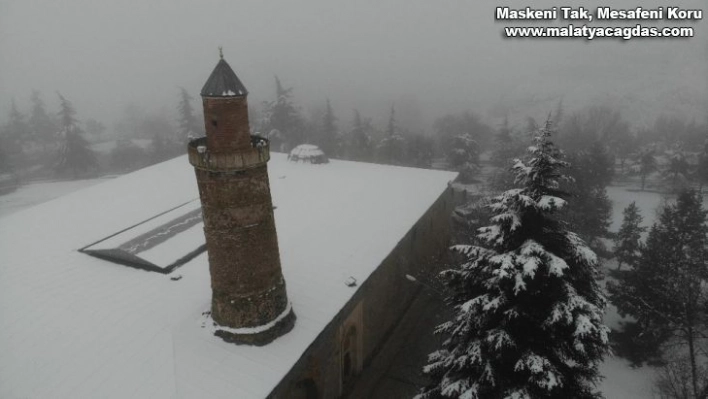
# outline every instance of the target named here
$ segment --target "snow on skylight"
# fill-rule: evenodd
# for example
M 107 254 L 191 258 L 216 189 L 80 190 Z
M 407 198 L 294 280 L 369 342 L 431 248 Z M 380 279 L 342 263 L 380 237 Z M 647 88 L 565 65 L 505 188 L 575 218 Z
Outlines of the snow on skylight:
M 201 205 L 196 199 L 152 217 L 138 224 L 127 228 L 80 249 L 81 252 L 112 262 L 146 270 L 164 273 L 169 273 L 205 250 Z

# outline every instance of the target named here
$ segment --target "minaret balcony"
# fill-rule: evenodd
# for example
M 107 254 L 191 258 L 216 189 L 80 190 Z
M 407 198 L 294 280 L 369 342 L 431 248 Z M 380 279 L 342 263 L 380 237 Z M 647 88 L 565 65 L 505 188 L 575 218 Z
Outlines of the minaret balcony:
M 226 153 L 214 153 L 209 151 L 206 137 L 200 137 L 189 142 L 188 147 L 188 152 L 189 162 L 196 168 L 213 171 L 224 171 L 243 170 L 261 166 L 270 160 L 269 144 L 268 140 L 259 136 L 251 136 L 251 147 Z

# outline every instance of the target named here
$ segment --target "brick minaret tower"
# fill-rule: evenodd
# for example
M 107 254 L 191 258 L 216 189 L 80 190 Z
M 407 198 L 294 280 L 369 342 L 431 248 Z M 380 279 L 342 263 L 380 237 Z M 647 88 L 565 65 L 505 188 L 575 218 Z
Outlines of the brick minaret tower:
M 285 282 L 282 273 L 267 168 L 269 157 L 269 145 L 266 139 L 250 135 L 246 89 L 222 56 L 201 91 L 206 132 L 206 136 L 191 141 L 188 146 L 189 161 L 194 166 L 201 200 L 212 287 L 212 318 L 218 324 L 216 334 L 229 342 L 264 345 L 290 330 L 294 326 L 295 317 L 287 298 Z

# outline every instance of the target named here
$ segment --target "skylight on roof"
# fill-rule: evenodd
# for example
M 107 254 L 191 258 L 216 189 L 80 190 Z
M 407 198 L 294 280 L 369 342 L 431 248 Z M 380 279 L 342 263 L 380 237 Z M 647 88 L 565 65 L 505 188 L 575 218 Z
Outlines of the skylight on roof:
M 167 274 L 179 267 L 206 250 L 203 226 L 201 205 L 198 198 L 172 209 L 168 210 L 93 243 L 80 249 L 80 252 L 115 263 L 144 270 Z

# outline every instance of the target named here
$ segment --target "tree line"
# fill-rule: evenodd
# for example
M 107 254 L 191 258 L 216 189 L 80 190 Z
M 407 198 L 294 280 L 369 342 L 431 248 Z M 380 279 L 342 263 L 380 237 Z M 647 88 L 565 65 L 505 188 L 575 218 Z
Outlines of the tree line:
M 443 336 L 441 347 L 430 355 L 424 371 L 430 378 L 430 384 L 422 389 L 417 398 L 603 398 L 595 386 L 601 377 L 597 367 L 612 347 L 617 355 L 629 358 L 636 366 L 646 362 L 659 366 L 655 388 L 662 398 L 683 399 L 705 399 L 708 395 L 708 225 L 701 192 L 694 187 L 682 188 L 675 200 L 662 205 L 657 222 L 648 231 L 635 203 L 625 209 L 623 225 L 617 234 L 608 231 L 612 206 L 605 189 L 623 171 L 612 140 L 595 132 L 595 138 L 578 144 L 574 129 L 590 129 L 578 121 L 598 125 L 598 115 L 615 113 L 590 109 L 572 117 L 569 122 L 556 124 L 549 119 L 540 127 L 531 118 L 526 127 L 532 134 L 515 135 L 505 122 L 497 132 L 493 143 L 497 173 L 490 175 L 489 193 L 467 206 L 467 218 L 462 218 L 463 238 L 453 249 L 458 259 L 441 275 L 452 317 L 435 331 Z M 611 335 L 601 320 L 608 298 L 628 320 Z M 623 271 L 610 273 L 606 289 L 599 283 L 607 277 L 601 265 L 614 257 Z M 619 124 L 615 122 L 599 126 L 619 126 L 628 133 L 628 124 Z M 523 140 L 533 142 L 523 149 Z M 562 111 L 554 114 L 563 121 Z
M 351 117 L 344 121 L 337 114 L 329 99 L 323 99 L 321 113 L 306 118 L 294 99 L 293 88 L 286 88 L 275 76 L 275 99 L 261 103 L 259 110 L 254 110 L 251 119 L 255 132 L 270 139 L 272 150 L 286 152 L 300 144 L 306 143 L 318 145 L 329 158 L 333 158 L 425 168 L 438 167 L 448 167 L 458 170 L 469 169 L 478 163 L 481 147 L 493 137 L 493 129 L 474 113 L 468 112 L 447 115 L 436 120 L 432 132 L 411 131 L 402 127 L 397 118 L 395 105 L 390 106 L 385 126 L 376 126 L 369 117 L 364 116 L 356 109 L 351 110 Z M 437 161 L 442 161 L 443 165 L 433 165 Z
M 489 125 L 477 113 L 470 111 L 446 114 L 435 119 L 429 131 L 406 129 L 398 122 L 395 103 L 389 108 L 386 123 L 378 127 L 370 118 L 353 108 L 347 118 L 340 115 L 328 98 L 322 99 L 321 111 L 306 117 L 295 100 L 293 88 L 284 86 L 275 76 L 273 99 L 250 108 L 252 133 L 270 138 L 273 150 L 286 152 L 302 143 L 316 144 L 331 158 L 428 168 L 442 168 L 459 171 L 461 183 L 480 180 L 485 165 L 499 166 L 523 152 L 529 137 L 539 126 L 535 119 L 529 117 L 524 125 L 513 125 L 506 119 L 496 126 Z M 185 89 L 180 89 L 176 121 L 159 114 L 150 114 L 134 104 L 125 105 L 121 118 L 113 127 L 113 138 L 119 138 L 109 151 L 97 144 L 109 129 L 103 123 L 91 118 L 70 122 L 57 113 L 48 112 L 39 91 L 32 92 L 30 109 L 24 113 L 12 102 L 5 125 L 0 126 L 0 168 L 4 170 L 42 167 L 46 175 L 80 176 L 100 171 L 118 173 L 128 171 L 181 154 L 186 137 L 204 134 L 199 114 L 192 106 L 194 99 Z M 573 176 L 578 180 L 589 180 L 591 184 L 577 185 L 598 192 L 596 181 L 619 179 L 636 180 L 638 187 L 677 192 L 686 187 L 703 185 L 708 179 L 708 152 L 705 140 L 707 125 L 661 114 L 651 127 L 634 128 L 623 117 L 620 111 L 602 106 L 590 106 L 568 114 L 560 101 L 553 115 L 557 133 L 556 142 L 570 157 L 569 161 L 579 169 L 581 164 L 596 165 L 598 160 L 604 169 L 591 176 Z M 66 148 L 64 159 L 76 159 L 74 166 L 64 167 L 59 155 L 61 145 Z M 91 162 L 90 152 L 77 150 L 87 146 L 76 138 L 88 140 L 97 162 Z M 493 177 L 501 187 L 509 176 L 498 175 Z M 594 206 L 605 207 L 599 199 Z M 601 198 L 603 193 L 599 192 L 594 197 Z
M 702 196 L 695 189 L 686 189 L 679 194 L 675 201 L 666 203 L 658 210 L 658 219 L 650 228 L 642 225 L 643 218 L 635 202 L 624 209 L 622 225 L 615 239 L 615 253 L 618 263 L 618 272 L 624 264 L 628 269 L 618 273 L 615 279 L 607 284 L 611 299 L 621 314 L 633 317 L 618 334 L 617 352 L 637 365 L 648 363 L 660 366 L 657 387 L 663 397 L 681 399 L 698 399 L 708 397 L 708 262 L 708 227 Z
M 76 108 L 70 100 L 57 92 L 58 112 L 49 112 L 40 92 L 33 91 L 30 98 L 31 104 L 29 111 L 23 112 L 12 100 L 6 123 L 0 126 L 0 174 L 15 173 L 31 178 L 81 178 L 92 177 L 102 173 L 122 173 L 165 160 L 184 153 L 184 146 L 188 138 L 203 135 L 203 128 L 196 115 L 192 104 L 193 98 L 182 87 L 179 94 L 177 128 L 165 117 L 145 113 L 137 106 L 130 104 L 125 107 L 123 116 L 114 128 L 114 134 L 106 134 L 108 128 L 101 122 L 90 117 L 82 121 L 77 118 Z

